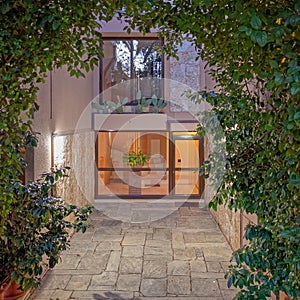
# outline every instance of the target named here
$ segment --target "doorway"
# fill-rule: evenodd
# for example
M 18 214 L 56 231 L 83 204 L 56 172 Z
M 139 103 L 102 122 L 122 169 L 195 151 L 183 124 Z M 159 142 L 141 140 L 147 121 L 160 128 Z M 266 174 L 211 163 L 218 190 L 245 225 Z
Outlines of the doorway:
M 174 198 L 178 197 L 199 198 L 203 192 L 204 186 L 203 178 L 199 174 L 199 168 L 203 162 L 203 140 L 194 132 L 138 131 L 104 131 L 97 133 L 97 148 L 96 152 L 97 162 L 97 173 L 96 196 L 98 198 L 116 197 L 121 198 L 162 198 L 167 197 Z M 137 168 L 127 165 L 124 159 L 127 153 L 141 151 L 149 157 L 146 165 Z
M 203 176 L 199 176 L 199 167 L 203 164 L 204 154 L 203 138 L 201 139 L 196 132 L 172 132 L 170 141 L 172 145 L 170 148 L 170 161 L 172 162 L 170 165 L 170 174 L 171 172 L 169 187 L 169 193 L 173 196 L 189 196 L 189 198 L 198 198 L 203 193 L 204 187 L 204 181 Z

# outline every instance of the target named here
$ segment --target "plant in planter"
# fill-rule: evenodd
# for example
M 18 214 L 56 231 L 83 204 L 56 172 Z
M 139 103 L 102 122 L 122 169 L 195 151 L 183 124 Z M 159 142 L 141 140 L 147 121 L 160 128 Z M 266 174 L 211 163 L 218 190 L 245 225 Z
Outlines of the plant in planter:
M 66 175 L 68 168 L 62 168 L 42 175 L 40 179 L 26 185 L 16 182 L 12 187 L 12 191 L 18 201 L 13 202 L 6 221 L 6 230 L 4 238 L 0 240 L 0 251 L 1 255 L 0 270 L 0 284 L 3 288 L 8 281 L 18 283 L 23 291 L 37 287 L 40 281 L 41 276 L 45 269 L 54 267 L 57 263 L 60 257 L 61 251 L 66 250 L 69 244 L 69 235 L 72 230 L 85 232 L 88 225 L 87 219 L 91 211 L 92 207 L 88 206 L 81 208 L 70 204 L 66 204 L 61 198 L 54 196 L 56 181 Z M 5 293 L 4 287 L 0 292 Z
M 134 101 L 135 103 L 134 112 L 137 114 L 139 114 L 143 112 L 148 108 L 151 103 L 151 99 L 150 99 L 143 97 L 142 98 L 142 94 L 141 90 L 138 90 L 136 94 L 136 100 Z
M 144 97 L 142 98 L 137 100 L 137 104 L 135 108 L 135 113 L 139 114 L 143 112 L 144 112 L 145 108 L 148 108 L 151 103 L 151 99 L 147 99 Z
M 91 105 L 92 108 L 96 110 L 98 111 L 96 112 L 103 113 L 104 113 L 104 105 L 102 105 L 97 102 L 92 102 Z
M 117 103 L 114 102 L 109 100 L 110 101 L 106 101 L 102 104 L 100 104 L 96 102 L 92 102 L 92 104 L 91 104 L 93 109 L 97 110 L 97 112 L 105 114 L 111 113 L 117 109 L 118 108 Z
M 118 103 L 117 101 L 115 112 L 118 113 L 123 113 L 124 111 L 124 104 L 125 106 L 128 102 L 128 97 L 125 97 L 122 101 L 118 95 L 117 97 Z
M 128 164 L 129 166 L 134 167 L 142 166 L 146 165 L 150 157 L 146 155 L 140 150 L 136 152 L 134 151 L 130 151 L 128 154 L 124 155 L 124 163 Z
M 164 109 L 167 105 L 166 101 L 164 99 L 160 98 L 157 98 L 154 94 L 151 99 L 152 111 L 154 113 L 158 113 Z
M 142 108 L 143 106 L 143 111 L 148 112 L 149 112 L 149 108 L 151 104 L 152 101 L 151 98 L 142 98 L 141 102 Z
M 106 108 L 107 112 L 107 113 L 111 113 L 115 111 L 117 107 L 117 103 L 113 102 L 115 101 L 107 100 L 109 101 L 105 101 L 104 104 Z

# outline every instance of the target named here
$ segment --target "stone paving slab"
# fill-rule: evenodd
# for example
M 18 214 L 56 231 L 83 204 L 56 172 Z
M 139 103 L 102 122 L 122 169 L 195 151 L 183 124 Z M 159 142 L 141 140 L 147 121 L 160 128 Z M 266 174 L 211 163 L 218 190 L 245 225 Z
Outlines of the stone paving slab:
M 119 300 L 231 300 L 237 292 L 235 288 L 228 289 L 224 277 L 232 252 L 221 232 L 206 208 L 192 207 L 180 207 L 173 213 L 153 222 L 149 221 L 142 223 L 123 222 L 109 218 L 96 210 L 91 216 L 91 225 L 86 234 L 77 233 L 71 238 L 71 249 L 63 253 L 61 262 L 53 270 L 49 270 L 45 276 L 40 287 L 27 300 L 104 300 L 108 299 Z M 134 213 L 132 221 L 136 222 L 139 217 L 147 212 L 139 211 Z
M 133 300 L 223 300 L 223 298 L 221 297 L 187 297 L 171 297 L 167 296 L 165 297 L 143 297 L 133 298 Z M 231 298 L 226 298 L 229 299 Z M 224 299 L 226 299 L 225 297 Z

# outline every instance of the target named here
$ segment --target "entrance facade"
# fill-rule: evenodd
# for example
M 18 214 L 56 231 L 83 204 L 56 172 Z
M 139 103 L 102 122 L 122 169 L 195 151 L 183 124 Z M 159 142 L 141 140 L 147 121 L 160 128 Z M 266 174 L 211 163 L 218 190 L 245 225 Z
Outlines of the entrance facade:
M 103 48 L 104 58 L 100 61 L 99 96 L 94 107 L 98 111 L 93 114 L 92 126 L 96 133 L 96 163 L 97 169 L 95 189 L 96 198 L 105 199 L 110 197 L 129 198 L 162 198 L 166 197 L 175 198 L 200 198 L 204 190 L 204 182 L 203 177 L 199 176 L 199 169 L 204 159 L 204 142 L 196 133 L 197 121 L 192 113 L 199 113 L 199 107 L 186 97 L 186 92 L 190 87 L 168 79 L 164 78 L 170 67 L 170 61 L 167 65 L 164 57 L 158 53 L 156 47 L 161 45 L 162 41 L 155 34 L 146 38 L 134 36 L 118 37 L 108 36 L 104 41 Z M 140 151 L 149 158 L 143 166 L 131 166 L 125 159 L 129 153 L 136 153 Z
M 160 198 L 167 197 L 174 198 L 179 197 L 198 198 L 202 195 L 204 188 L 204 181 L 202 176 L 199 176 L 199 167 L 203 164 L 204 155 L 203 138 L 200 138 L 195 131 L 174 131 L 170 130 L 166 131 L 145 130 L 141 131 L 111 131 L 99 131 L 97 134 L 97 145 L 96 149 L 97 165 L 97 173 L 96 198 L 118 197 L 121 198 Z M 142 151 L 142 153 L 148 157 L 147 163 L 143 166 L 130 166 L 125 160 L 127 153 Z

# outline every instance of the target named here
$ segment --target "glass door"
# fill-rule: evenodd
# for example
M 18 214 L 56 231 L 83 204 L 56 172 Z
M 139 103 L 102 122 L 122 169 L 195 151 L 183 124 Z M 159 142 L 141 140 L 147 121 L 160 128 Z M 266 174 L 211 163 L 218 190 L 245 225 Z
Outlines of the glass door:
M 203 184 L 204 184 L 202 176 L 199 176 L 199 169 L 203 162 L 203 143 L 199 136 L 194 132 L 175 132 L 171 135 L 173 136 L 171 155 L 173 162 L 171 170 L 172 176 L 170 183 L 170 193 L 176 196 L 183 195 L 196 198 L 200 196 L 203 191 Z
M 99 132 L 98 136 L 96 157 L 97 157 L 98 176 L 96 192 L 98 198 L 105 198 L 108 196 L 116 196 L 122 198 L 161 198 L 167 196 L 173 197 L 182 196 L 192 198 L 199 198 L 203 192 L 204 188 L 204 180 L 202 176 L 199 176 L 199 168 L 203 163 L 203 139 L 198 136 L 195 132 L 161 132 L 121 131 L 119 132 Z M 124 159 L 129 152 L 136 152 L 140 150 L 149 157 L 147 164 L 136 168 L 128 165 Z
M 114 132 L 98 132 L 97 147 L 97 152 L 96 152 L 98 172 L 97 185 L 97 189 L 96 193 L 98 198 L 110 196 L 116 196 L 122 198 L 141 198 L 145 197 L 154 198 L 162 198 L 168 194 L 169 162 L 168 156 L 169 136 L 168 132 L 158 132 L 126 131 Z M 138 153 L 140 150 L 148 159 L 144 165 L 129 165 L 127 159 L 129 153 Z

